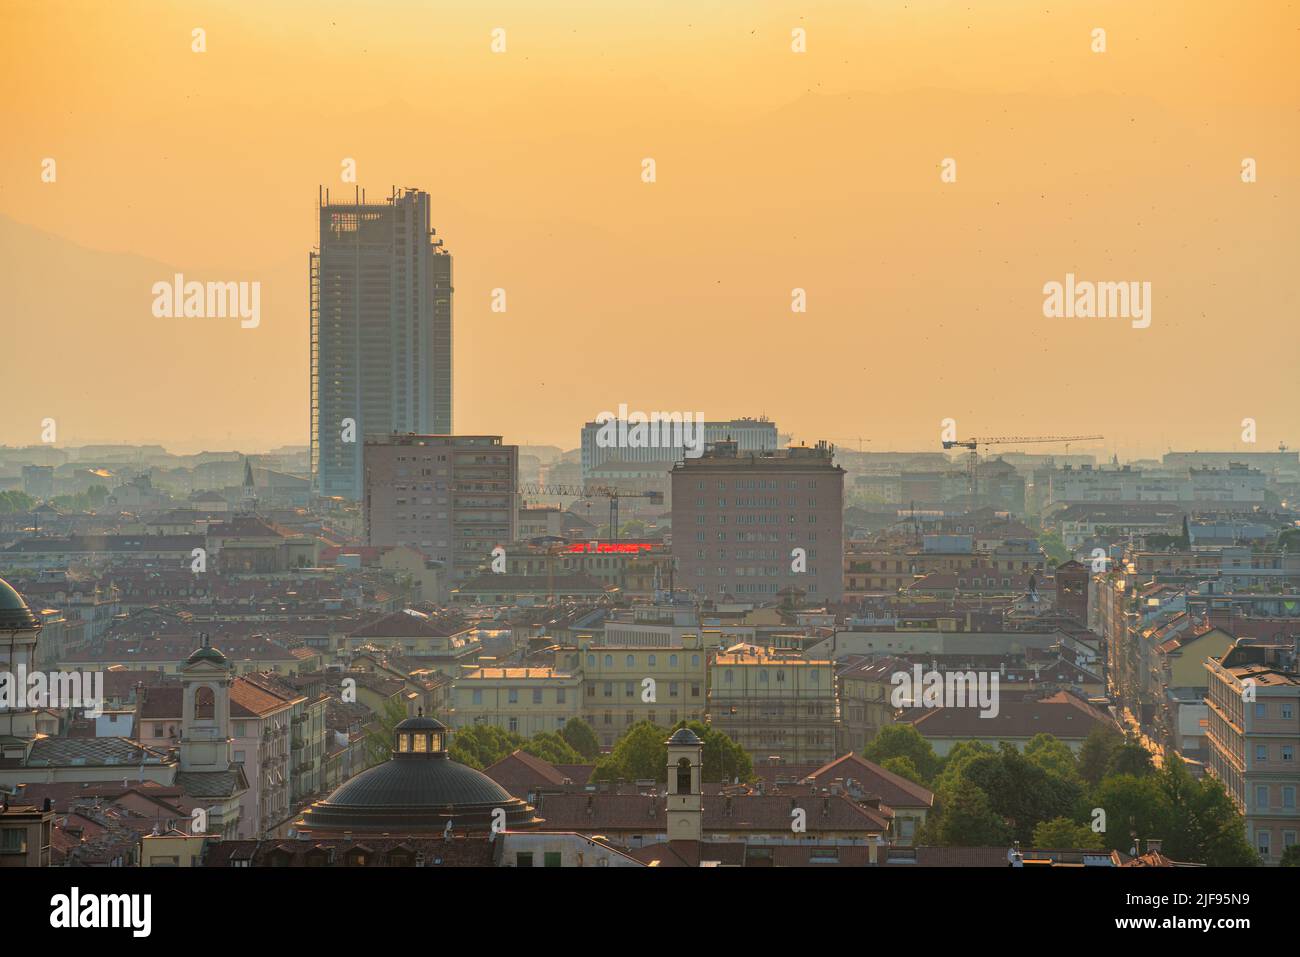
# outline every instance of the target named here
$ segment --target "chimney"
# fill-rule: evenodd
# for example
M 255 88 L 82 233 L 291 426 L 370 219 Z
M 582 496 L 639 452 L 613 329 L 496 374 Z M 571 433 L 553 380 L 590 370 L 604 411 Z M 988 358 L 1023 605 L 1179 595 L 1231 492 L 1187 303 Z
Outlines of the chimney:
M 1157 853 L 1161 852 L 1163 841 L 1162 839 L 1148 839 L 1146 843 L 1148 853 Z

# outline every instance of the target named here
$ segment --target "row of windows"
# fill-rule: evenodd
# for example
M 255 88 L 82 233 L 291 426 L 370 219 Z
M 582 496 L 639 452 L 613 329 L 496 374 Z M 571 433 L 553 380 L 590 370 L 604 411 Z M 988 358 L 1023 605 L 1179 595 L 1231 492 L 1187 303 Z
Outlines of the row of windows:
M 738 508 L 766 508 L 775 509 L 780 507 L 780 497 L 760 498 L 741 497 L 734 500 L 732 504 Z M 796 496 L 789 496 L 786 504 L 788 508 L 798 508 L 798 500 Z M 696 501 L 696 508 L 708 508 L 708 500 L 700 496 Z M 718 498 L 718 508 L 728 508 L 728 500 L 724 498 Z M 811 496 L 808 500 L 808 507 L 817 508 L 817 499 Z
M 781 486 L 779 480 L 749 479 L 739 479 L 734 482 L 733 488 L 738 491 L 747 490 L 778 490 Z M 787 480 L 786 489 L 791 490 L 796 490 L 800 487 L 798 480 Z M 723 480 L 717 480 L 716 485 L 719 491 L 727 489 L 727 483 Z M 817 488 L 817 479 L 807 480 L 806 488 L 811 489 Z M 697 484 L 698 490 L 704 490 L 708 487 L 709 483 L 701 479 Z
M 539 705 L 544 703 L 544 693 L 546 689 L 540 688 L 530 689 L 532 704 Z M 554 689 L 555 704 L 567 704 L 567 688 L 560 687 Z M 507 691 L 508 703 L 517 704 L 520 700 L 520 688 L 509 688 Z M 483 689 L 471 689 L 471 702 L 475 705 L 483 705 Z
M 739 560 L 768 559 L 785 558 L 784 554 L 774 549 L 737 549 L 734 554 L 734 558 Z M 697 550 L 697 559 L 702 560 L 708 559 L 706 550 Z M 725 549 L 718 549 L 718 560 L 727 560 L 727 554 Z M 811 559 L 816 557 L 816 549 L 808 549 L 806 557 Z
M 639 697 L 639 684 L 634 681 L 625 681 L 624 686 L 624 697 Z M 679 697 L 679 681 L 668 682 L 668 697 Z M 603 685 L 603 698 L 613 698 L 614 682 L 606 681 Z M 690 697 L 699 699 L 701 692 L 701 684 L 692 682 L 690 688 Z M 596 682 L 588 682 L 586 692 L 588 697 L 596 696 Z
M 781 516 L 764 512 L 763 514 L 751 514 L 734 516 L 735 520 L 734 524 L 740 525 L 749 524 L 781 524 Z M 709 525 L 709 515 L 696 515 L 696 525 Z M 715 524 L 727 525 L 727 515 L 717 515 Z M 796 524 L 798 520 L 797 515 L 789 514 L 787 524 Z M 807 524 L 816 524 L 816 515 L 811 514 L 807 516 Z
M 730 574 L 739 577 L 777 577 L 787 574 L 782 566 L 744 566 L 729 568 L 717 566 L 717 576 L 724 576 Z M 707 566 L 697 566 L 695 572 L 698 577 L 706 577 L 710 574 Z M 817 568 L 810 565 L 804 573 L 789 572 L 788 574 L 805 574 L 813 576 L 817 576 Z
M 637 656 L 633 654 L 626 654 L 624 661 L 625 668 L 637 668 Z M 605 653 L 602 658 L 602 667 L 609 668 L 614 667 L 614 655 Z M 669 654 L 668 659 L 668 668 L 678 668 L 679 658 L 678 654 Z M 647 666 L 652 668 L 657 666 L 658 660 L 658 654 L 648 654 L 647 659 Z M 700 667 L 701 658 L 699 654 L 691 654 L 690 659 L 691 667 Z M 597 658 L 596 654 L 588 654 L 586 663 L 588 667 L 595 667 Z
M 736 532 L 736 541 L 753 541 L 753 533 Z M 696 535 L 696 543 L 706 542 L 708 532 L 698 531 Z M 798 532 L 790 531 L 787 537 L 790 542 L 799 542 Z M 814 530 L 807 533 L 807 541 L 811 543 L 817 541 L 817 534 Z M 724 542 L 728 540 L 726 532 L 717 532 L 716 537 L 717 541 Z M 780 541 L 779 533 L 770 533 L 767 541 Z

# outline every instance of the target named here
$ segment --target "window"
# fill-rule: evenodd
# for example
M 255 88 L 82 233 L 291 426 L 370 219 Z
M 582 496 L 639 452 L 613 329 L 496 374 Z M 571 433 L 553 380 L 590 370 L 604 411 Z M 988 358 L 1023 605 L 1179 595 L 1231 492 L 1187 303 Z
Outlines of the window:
M 625 661 L 625 666 L 629 668 L 635 668 L 635 655 L 627 655 Z
M 533 689 L 533 704 L 539 705 L 543 703 L 543 690 L 539 688 L 537 689 Z
M 544 867 L 562 867 L 562 856 L 561 852 L 544 852 Z
M 516 867 L 533 867 L 533 854 L 530 852 L 518 852 L 516 856 Z
M 556 688 L 556 704 L 566 704 L 566 689 L 562 688 Z
M 1258 719 L 1263 719 L 1267 717 L 1267 710 L 1265 702 L 1256 702 L 1255 707 L 1255 717 Z
M 482 689 L 474 689 L 472 692 L 472 703 L 476 705 L 482 705 Z
M 1296 790 L 1295 786 L 1282 786 L 1282 807 L 1286 809 L 1294 809 L 1296 806 Z
M 511 704 L 518 704 L 518 688 L 510 688 L 508 691 L 508 702 Z
M 1257 850 L 1260 855 L 1264 857 L 1269 857 L 1271 846 L 1271 832 L 1267 831 L 1260 831 L 1256 833 Z
M 1260 785 L 1256 787 L 1256 805 L 1258 809 L 1269 809 L 1269 788 L 1265 785 Z
M 1267 762 L 1267 746 L 1263 744 L 1258 744 L 1256 747 L 1256 751 L 1255 758 L 1256 762 Z

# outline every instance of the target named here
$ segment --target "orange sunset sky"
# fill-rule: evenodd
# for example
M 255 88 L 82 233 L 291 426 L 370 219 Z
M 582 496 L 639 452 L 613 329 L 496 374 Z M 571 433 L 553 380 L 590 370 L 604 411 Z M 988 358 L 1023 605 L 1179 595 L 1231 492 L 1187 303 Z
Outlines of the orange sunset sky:
M 308 443 L 308 264 L 319 184 L 345 196 L 340 163 L 352 157 L 371 200 L 403 185 L 431 192 L 435 228 L 455 257 L 456 431 L 503 434 L 508 442 L 576 446 L 580 424 L 609 409 L 702 411 L 707 419 L 766 414 L 798 440 L 828 438 L 870 449 L 937 449 L 941 419 L 955 417 L 960 435 L 1104 433 L 1100 450 L 1130 457 L 1173 449 L 1241 448 L 1241 419 L 1256 418 L 1260 450 L 1300 441 L 1300 4 L 1287 2 L 689 2 L 626 0 L 486 3 L 300 0 L 114 3 L 5 0 L 0 7 L 0 322 L 1 444 L 39 443 L 42 418 L 57 419 L 59 445 L 151 441 L 181 452 Z M 178 272 L 194 279 L 261 282 L 262 323 L 154 318 L 150 286 Z M 1043 317 L 1043 285 L 1069 273 L 1085 280 L 1151 282 L 1152 323 Z M 791 313 L 792 288 L 807 290 L 807 313 Z M 939 181 L 944 157 L 957 160 L 957 183 Z M 640 181 L 644 157 L 656 159 L 657 183 Z M 806 29 L 807 53 L 791 52 L 793 28 Z M 508 312 L 489 310 L 496 287 L 507 290 Z M 1241 182 L 1245 157 L 1257 161 L 1258 183 Z M 206 30 L 207 53 L 191 52 L 193 28 Z M 1093 28 L 1106 29 L 1106 53 L 1091 52 Z M 491 52 L 494 27 L 506 29 L 506 53 Z M 41 182 L 43 159 L 56 160 L 57 181 Z

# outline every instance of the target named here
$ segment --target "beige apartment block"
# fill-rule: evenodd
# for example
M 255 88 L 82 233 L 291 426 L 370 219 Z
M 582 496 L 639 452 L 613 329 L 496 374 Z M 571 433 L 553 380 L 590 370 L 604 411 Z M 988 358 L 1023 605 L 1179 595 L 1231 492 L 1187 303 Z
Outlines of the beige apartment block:
M 479 667 L 468 671 L 454 681 L 452 723 L 458 729 L 482 724 L 493 725 L 526 738 L 542 732 L 559 732 L 570 719 L 579 715 L 581 678 L 577 675 L 547 667 Z
M 562 648 L 557 653 L 557 660 L 582 678 L 582 717 L 594 730 L 603 746 L 612 746 L 627 729 L 642 720 L 668 728 L 682 720 L 703 721 L 708 701 L 707 674 L 708 656 L 698 636 L 683 636 L 678 646 L 640 645 L 606 646 L 581 642 L 578 648 Z
M 1208 658 L 1204 665 L 1208 673 L 1207 703 L 1207 771 L 1222 782 L 1244 819 L 1248 839 L 1265 864 L 1277 864 L 1286 848 L 1295 844 L 1300 833 L 1300 812 L 1297 808 L 1300 775 L 1297 754 L 1300 749 L 1300 677 L 1291 661 L 1284 664 L 1280 649 L 1237 643 L 1220 659 Z
M 835 758 L 839 718 L 833 661 L 806 659 L 796 654 L 769 649 L 716 655 L 710 667 L 710 711 L 713 727 L 727 734 L 759 762 L 774 758 L 788 764 L 814 764 L 827 762 Z

